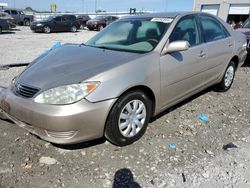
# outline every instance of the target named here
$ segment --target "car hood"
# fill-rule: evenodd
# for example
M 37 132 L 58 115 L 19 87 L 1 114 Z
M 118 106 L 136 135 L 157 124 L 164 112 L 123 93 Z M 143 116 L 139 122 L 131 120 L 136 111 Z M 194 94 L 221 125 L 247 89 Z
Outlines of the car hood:
M 250 36 L 250 28 L 241 28 L 236 30 L 239 31 L 248 36 Z
M 104 20 L 91 19 L 93 20 L 88 20 L 88 22 L 99 22 Z
M 65 45 L 60 48 L 52 51 L 44 57 L 36 60 L 28 67 L 24 71 L 16 80 L 20 83 L 29 86 L 39 88 L 43 91 L 45 90 L 63 85 L 78 83 L 87 80 L 92 77 L 111 69 L 133 60 L 145 54 L 141 54 L 115 51 L 85 46 L 75 45 Z

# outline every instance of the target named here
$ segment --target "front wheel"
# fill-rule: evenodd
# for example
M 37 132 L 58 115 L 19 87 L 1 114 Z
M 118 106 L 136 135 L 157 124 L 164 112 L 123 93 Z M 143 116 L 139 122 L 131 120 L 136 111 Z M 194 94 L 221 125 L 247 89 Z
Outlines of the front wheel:
M 51 28 L 48 26 L 44 26 L 43 30 L 44 30 L 45 33 L 51 33 Z
M 152 102 L 145 93 L 139 90 L 131 91 L 121 96 L 113 107 L 109 115 L 106 123 L 105 132 L 105 137 L 112 143 L 119 146 L 123 146 L 131 144 L 141 138 L 145 132 L 151 116 L 152 112 Z
M 233 83 L 235 75 L 236 69 L 235 63 L 232 61 L 231 61 L 228 66 L 224 74 L 222 81 L 217 85 L 216 84 L 216 89 L 219 91 L 225 92 L 229 90 L 231 87 Z
M 104 29 L 104 27 L 105 26 L 101 25 L 97 27 L 99 28 L 96 30 L 100 31 Z

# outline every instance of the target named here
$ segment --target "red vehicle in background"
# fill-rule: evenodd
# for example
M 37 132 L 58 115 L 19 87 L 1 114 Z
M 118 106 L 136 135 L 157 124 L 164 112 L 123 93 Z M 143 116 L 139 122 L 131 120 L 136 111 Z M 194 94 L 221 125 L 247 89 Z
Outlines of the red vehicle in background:
M 238 29 L 237 30 L 243 33 L 247 36 L 247 44 L 248 58 L 250 58 L 250 16 L 244 23 L 242 27 Z

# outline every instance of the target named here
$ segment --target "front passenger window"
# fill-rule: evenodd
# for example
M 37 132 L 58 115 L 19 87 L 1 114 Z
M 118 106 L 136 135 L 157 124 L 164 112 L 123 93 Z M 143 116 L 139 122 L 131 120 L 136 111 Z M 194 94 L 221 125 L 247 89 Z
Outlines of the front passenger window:
M 169 39 L 171 41 L 169 42 L 179 41 L 181 40 L 188 41 L 191 47 L 196 45 L 200 44 L 200 40 L 199 33 L 197 25 L 195 18 L 196 17 L 190 16 L 184 18 L 178 22 Z

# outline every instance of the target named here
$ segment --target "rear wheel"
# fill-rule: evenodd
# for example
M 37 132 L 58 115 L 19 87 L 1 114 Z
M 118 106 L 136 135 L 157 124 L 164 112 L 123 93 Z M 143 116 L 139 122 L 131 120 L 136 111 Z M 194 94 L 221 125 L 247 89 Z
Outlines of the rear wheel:
M 145 132 L 151 116 L 152 112 L 152 102 L 145 93 L 140 90 L 134 90 L 136 91 L 131 91 L 121 96 L 120 98 L 113 107 L 110 113 L 106 123 L 105 132 L 105 137 L 112 143 L 119 146 L 123 146 L 131 144 L 141 138 Z
M 81 24 L 80 27 L 81 30 L 84 30 L 85 26 L 84 24 Z
M 228 66 L 224 74 L 222 81 L 217 85 L 216 84 L 216 89 L 219 91 L 225 92 L 229 90 L 231 87 L 233 83 L 235 75 L 236 69 L 235 63 L 232 61 L 231 61 Z
M 51 28 L 48 26 L 44 26 L 43 30 L 44 30 L 45 33 L 51 33 Z
M 76 32 L 77 31 L 77 27 L 76 26 L 72 26 L 71 28 L 71 32 Z
M 24 25 L 26 26 L 30 26 L 30 20 L 26 19 L 24 21 Z
M 2 32 L 2 28 L 0 26 L 0 35 Z

